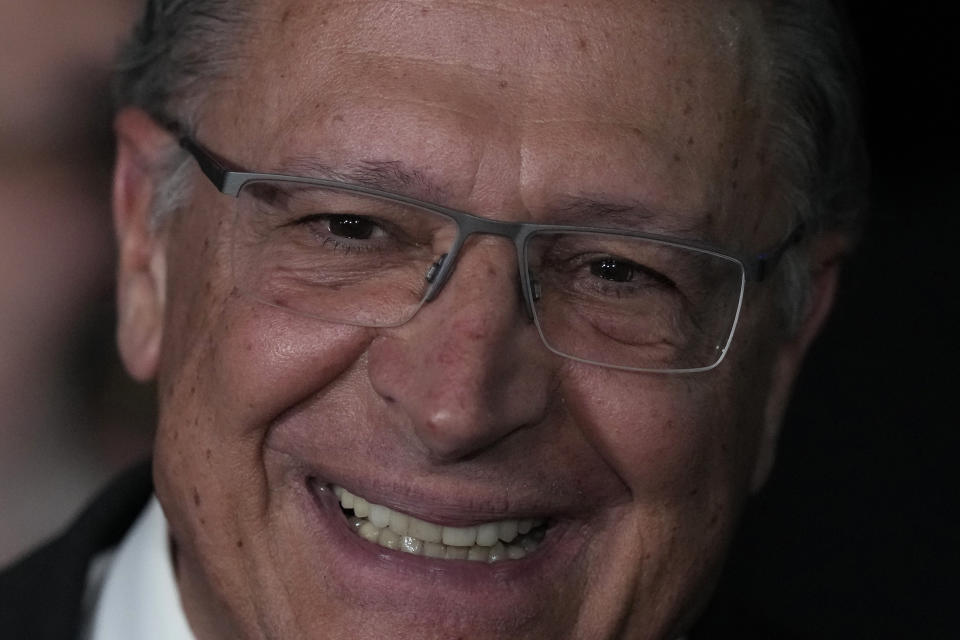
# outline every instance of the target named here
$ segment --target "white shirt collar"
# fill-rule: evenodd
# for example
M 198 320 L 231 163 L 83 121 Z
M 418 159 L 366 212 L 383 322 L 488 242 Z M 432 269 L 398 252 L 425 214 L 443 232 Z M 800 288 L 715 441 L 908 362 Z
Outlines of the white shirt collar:
M 187 622 L 180 600 L 171 559 L 167 523 L 157 498 L 153 497 L 121 543 L 108 567 L 102 590 L 95 606 L 89 628 L 88 640 L 196 640 Z

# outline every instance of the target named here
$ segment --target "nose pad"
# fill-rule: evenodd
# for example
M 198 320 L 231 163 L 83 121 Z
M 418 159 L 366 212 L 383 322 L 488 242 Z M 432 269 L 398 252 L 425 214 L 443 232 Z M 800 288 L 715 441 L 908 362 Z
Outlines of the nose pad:
M 539 281 L 535 279 L 531 272 L 529 275 L 529 279 L 531 290 L 532 298 L 534 302 L 538 302 L 542 296 L 542 289 Z
M 534 276 L 532 271 L 528 270 L 527 273 L 528 282 L 530 287 L 530 299 L 528 299 L 523 289 L 522 282 L 520 288 L 520 293 L 527 317 L 528 322 L 533 323 L 535 318 L 533 305 L 541 299 L 542 290 L 539 282 Z
M 430 265 L 425 273 L 424 278 L 429 287 L 425 297 L 426 303 L 431 301 L 440 293 L 451 274 L 453 265 L 444 270 L 450 253 L 444 253 Z M 518 294 L 525 311 L 528 322 L 532 323 L 534 319 L 534 312 L 531 302 L 527 297 L 521 279 L 518 283 Z M 528 270 L 528 278 L 531 288 L 533 304 L 541 299 L 541 285 L 534 277 L 532 272 Z
M 451 257 L 451 253 L 444 253 L 435 261 L 429 266 L 424 276 L 425 281 L 428 283 L 428 288 L 423 302 L 429 302 L 435 299 L 443 288 L 452 273 L 454 265 L 454 261 Z
M 438 274 L 439 274 L 448 255 L 445 253 L 429 267 L 425 275 L 425 280 L 432 285 Z

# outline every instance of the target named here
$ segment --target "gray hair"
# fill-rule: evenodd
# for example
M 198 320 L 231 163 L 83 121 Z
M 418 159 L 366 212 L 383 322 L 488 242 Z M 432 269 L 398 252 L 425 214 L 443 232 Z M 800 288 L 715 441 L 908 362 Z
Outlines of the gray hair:
M 247 16 L 251 3 L 243 0 L 147 0 L 144 13 L 118 56 L 113 88 L 116 107 L 138 106 L 162 123 L 175 120 L 191 131 L 194 127 L 200 110 L 212 84 L 227 76 L 240 57 L 244 30 L 250 25 Z M 158 227 L 175 211 L 181 208 L 189 198 L 192 174 L 188 154 L 177 147 L 171 147 L 169 154 L 155 168 L 158 185 L 153 197 L 153 224 Z
M 853 244 L 859 234 L 866 205 L 868 162 L 861 129 L 857 66 L 859 58 L 847 33 L 847 25 L 829 0 L 774 0 L 761 4 L 768 55 L 767 74 L 771 113 L 768 132 L 775 189 L 781 209 L 793 225 L 803 224 L 808 237 L 829 231 L 844 233 Z M 809 290 L 809 269 L 803 251 L 788 251 L 779 270 L 783 316 L 791 330 L 796 329 L 803 315 Z
M 765 35 L 767 89 L 770 102 L 770 150 L 780 208 L 794 225 L 804 224 L 808 236 L 827 231 L 841 231 L 855 238 L 865 203 L 867 169 L 866 156 L 859 126 L 859 104 L 853 54 L 841 19 L 830 0 L 767 0 L 760 3 Z M 225 77 L 239 56 L 251 2 L 243 0 L 148 0 L 145 15 L 121 54 L 115 84 L 117 106 L 138 106 L 163 122 L 174 114 L 190 129 L 211 84 Z M 173 149 L 170 156 L 158 170 L 159 187 L 154 198 L 154 221 L 157 225 L 186 202 L 191 182 L 187 155 Z M 802 251 L 788 251 L 778 272 L 784 322 L 794 329 L 802 318 L 809 287 L 808 265 Z

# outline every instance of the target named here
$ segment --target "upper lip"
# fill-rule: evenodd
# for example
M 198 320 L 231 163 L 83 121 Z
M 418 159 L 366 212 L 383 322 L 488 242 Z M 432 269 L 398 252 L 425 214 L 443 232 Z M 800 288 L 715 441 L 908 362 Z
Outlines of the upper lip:
M 458 527 L 473 526 L 489 522 L 513 519 L 533 518 L 554 519 L 572 516 L 576 506 L 583 507 L 558 500 L 558 496 L 542 496 L 520 491 L 513 495 L 508 487 L 498 491 L 467 486 L 447 494 L 440 494 L 434 489 L 426 492 L 417 483 L 403 482 L 381 482 L 368 478 L 360 480 L 334 480 L 312 473 L 307 479 L 329 489 L 336 484 L 371 502 L 438 525 Z

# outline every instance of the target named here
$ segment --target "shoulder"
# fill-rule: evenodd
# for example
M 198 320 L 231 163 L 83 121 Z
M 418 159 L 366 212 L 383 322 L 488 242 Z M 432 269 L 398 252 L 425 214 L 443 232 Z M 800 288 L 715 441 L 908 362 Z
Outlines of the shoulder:
M 89 563 L 96 554 L 118 544 L 152 494 L 151 469 L 147 462 L 131 469 L 116 479 L 90 504 L 64 533 L 0 573 L 0 636 L 5 637 L 16 630 L 17 636 L 42 639 L 70 638 L 78 628 L 81 604 Z

